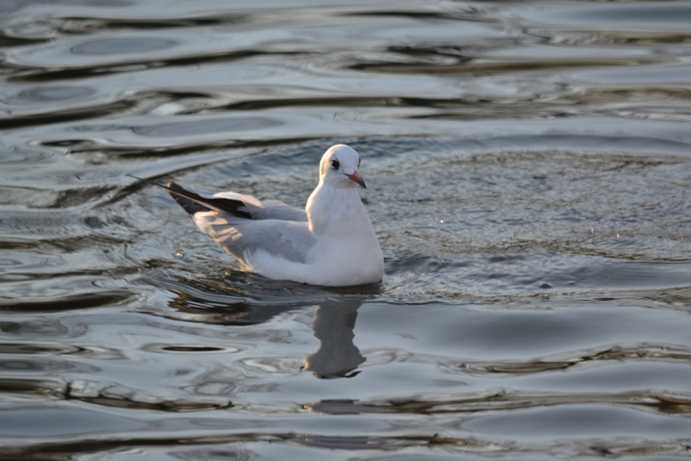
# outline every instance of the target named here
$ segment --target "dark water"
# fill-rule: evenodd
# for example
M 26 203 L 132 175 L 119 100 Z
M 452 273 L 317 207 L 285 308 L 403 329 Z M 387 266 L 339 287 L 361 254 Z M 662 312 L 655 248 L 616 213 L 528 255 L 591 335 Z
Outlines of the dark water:
M 0 4 L 0 459 L 46 460 L 207 459 L 393 460 L 500 459 L 681 459 L 691 454 L 691 2 L 271 2 L 109 0 L 7 1 Z M 268 280 L 240 272 L 230 257 L 199 232 L 166 192 L 127 174 L 162 182 L 174 180 L 200 191 L 235 190 L 302 206 L 317 182 L 317 161 L 329 144 L 347 142 L 360 151 L 368 188 L 362 195 L 385 253 L 387 276 L 380 286 L 330 290 Z

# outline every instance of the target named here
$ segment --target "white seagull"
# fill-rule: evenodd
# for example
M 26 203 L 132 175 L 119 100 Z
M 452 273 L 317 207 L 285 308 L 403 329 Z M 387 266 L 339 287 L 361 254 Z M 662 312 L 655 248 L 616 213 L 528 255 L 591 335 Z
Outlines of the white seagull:
M 339 144 L 329 148 L 321 159 L 319 184 L 309 197 L 304 211 L 274 200 L 260 201 L 252 196 L 229 192 L 206 195 L 190 192 L 171 181 L 167 188 L 172 197 L 187 211 L 200 229 L 210 236 L 241 263 L 245 269 L 269 278 L 325 286 L 350 286 L 381 282 L 384 272 L 383 255 L 375 233 L 358 193 L 358 186 L 365 188 L 365 183 L 358 171 L 360 160 L 358 153 L 347 145 Z

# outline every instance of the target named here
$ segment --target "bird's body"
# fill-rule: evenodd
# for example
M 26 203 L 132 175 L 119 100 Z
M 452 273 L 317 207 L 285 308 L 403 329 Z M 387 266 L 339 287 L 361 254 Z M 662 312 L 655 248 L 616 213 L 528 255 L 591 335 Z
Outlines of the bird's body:
M 272 279 L 287 280 L 315 285 L 334 286 L 351 286 L 378 282 L 382 279 L 384 271 L 383 257 L 376 235 L 357 191 L 358 184 L 364 187 L 364 182 L 358 173 L 359 157 L 356 151 L 346 145 L 336 145 L 327 150 L 320 163 L 320 182 L 308 200 L 305 210 L 296 209 L 277 201 L 260 201 L 251 196 L 228 192 L 207 196 L 192 193 L 172 182 L 168 187 L 170 194 L 192 217 L 199 228 L 209 235 L 227 251 L 238 259 L 246 269 Z

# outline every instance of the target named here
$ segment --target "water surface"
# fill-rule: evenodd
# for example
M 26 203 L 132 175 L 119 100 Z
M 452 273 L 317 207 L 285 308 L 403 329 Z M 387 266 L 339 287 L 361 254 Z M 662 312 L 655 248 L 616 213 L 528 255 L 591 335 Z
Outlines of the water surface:
M 0 7 L 0 459 L 306 459 L 676 459 L 689 457 L 691 426 L 691 191 L 691 4 L 684 2 L 285 2 L 9 1 Z M 318 180 L 317 162 L 327 147 L 346 142 L 359 151 L 368 188 L 361 193 L 385 254 L 386 276 L 381 285 L 327 290 L 247 274 L 196 227 L 157 184 L 173 180 L 199 191 L 235 190 L 301 207 Z

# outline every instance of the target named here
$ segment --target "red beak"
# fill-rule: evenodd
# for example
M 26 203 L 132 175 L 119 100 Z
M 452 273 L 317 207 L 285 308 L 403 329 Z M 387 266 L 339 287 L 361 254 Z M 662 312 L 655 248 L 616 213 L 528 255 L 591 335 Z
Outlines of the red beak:
M 360 175 L 357 170 L 352 174 L 346 174 L 347 177 L 358 184 L 362 187 L 366 189 L 366 186 L 364 181 Z

